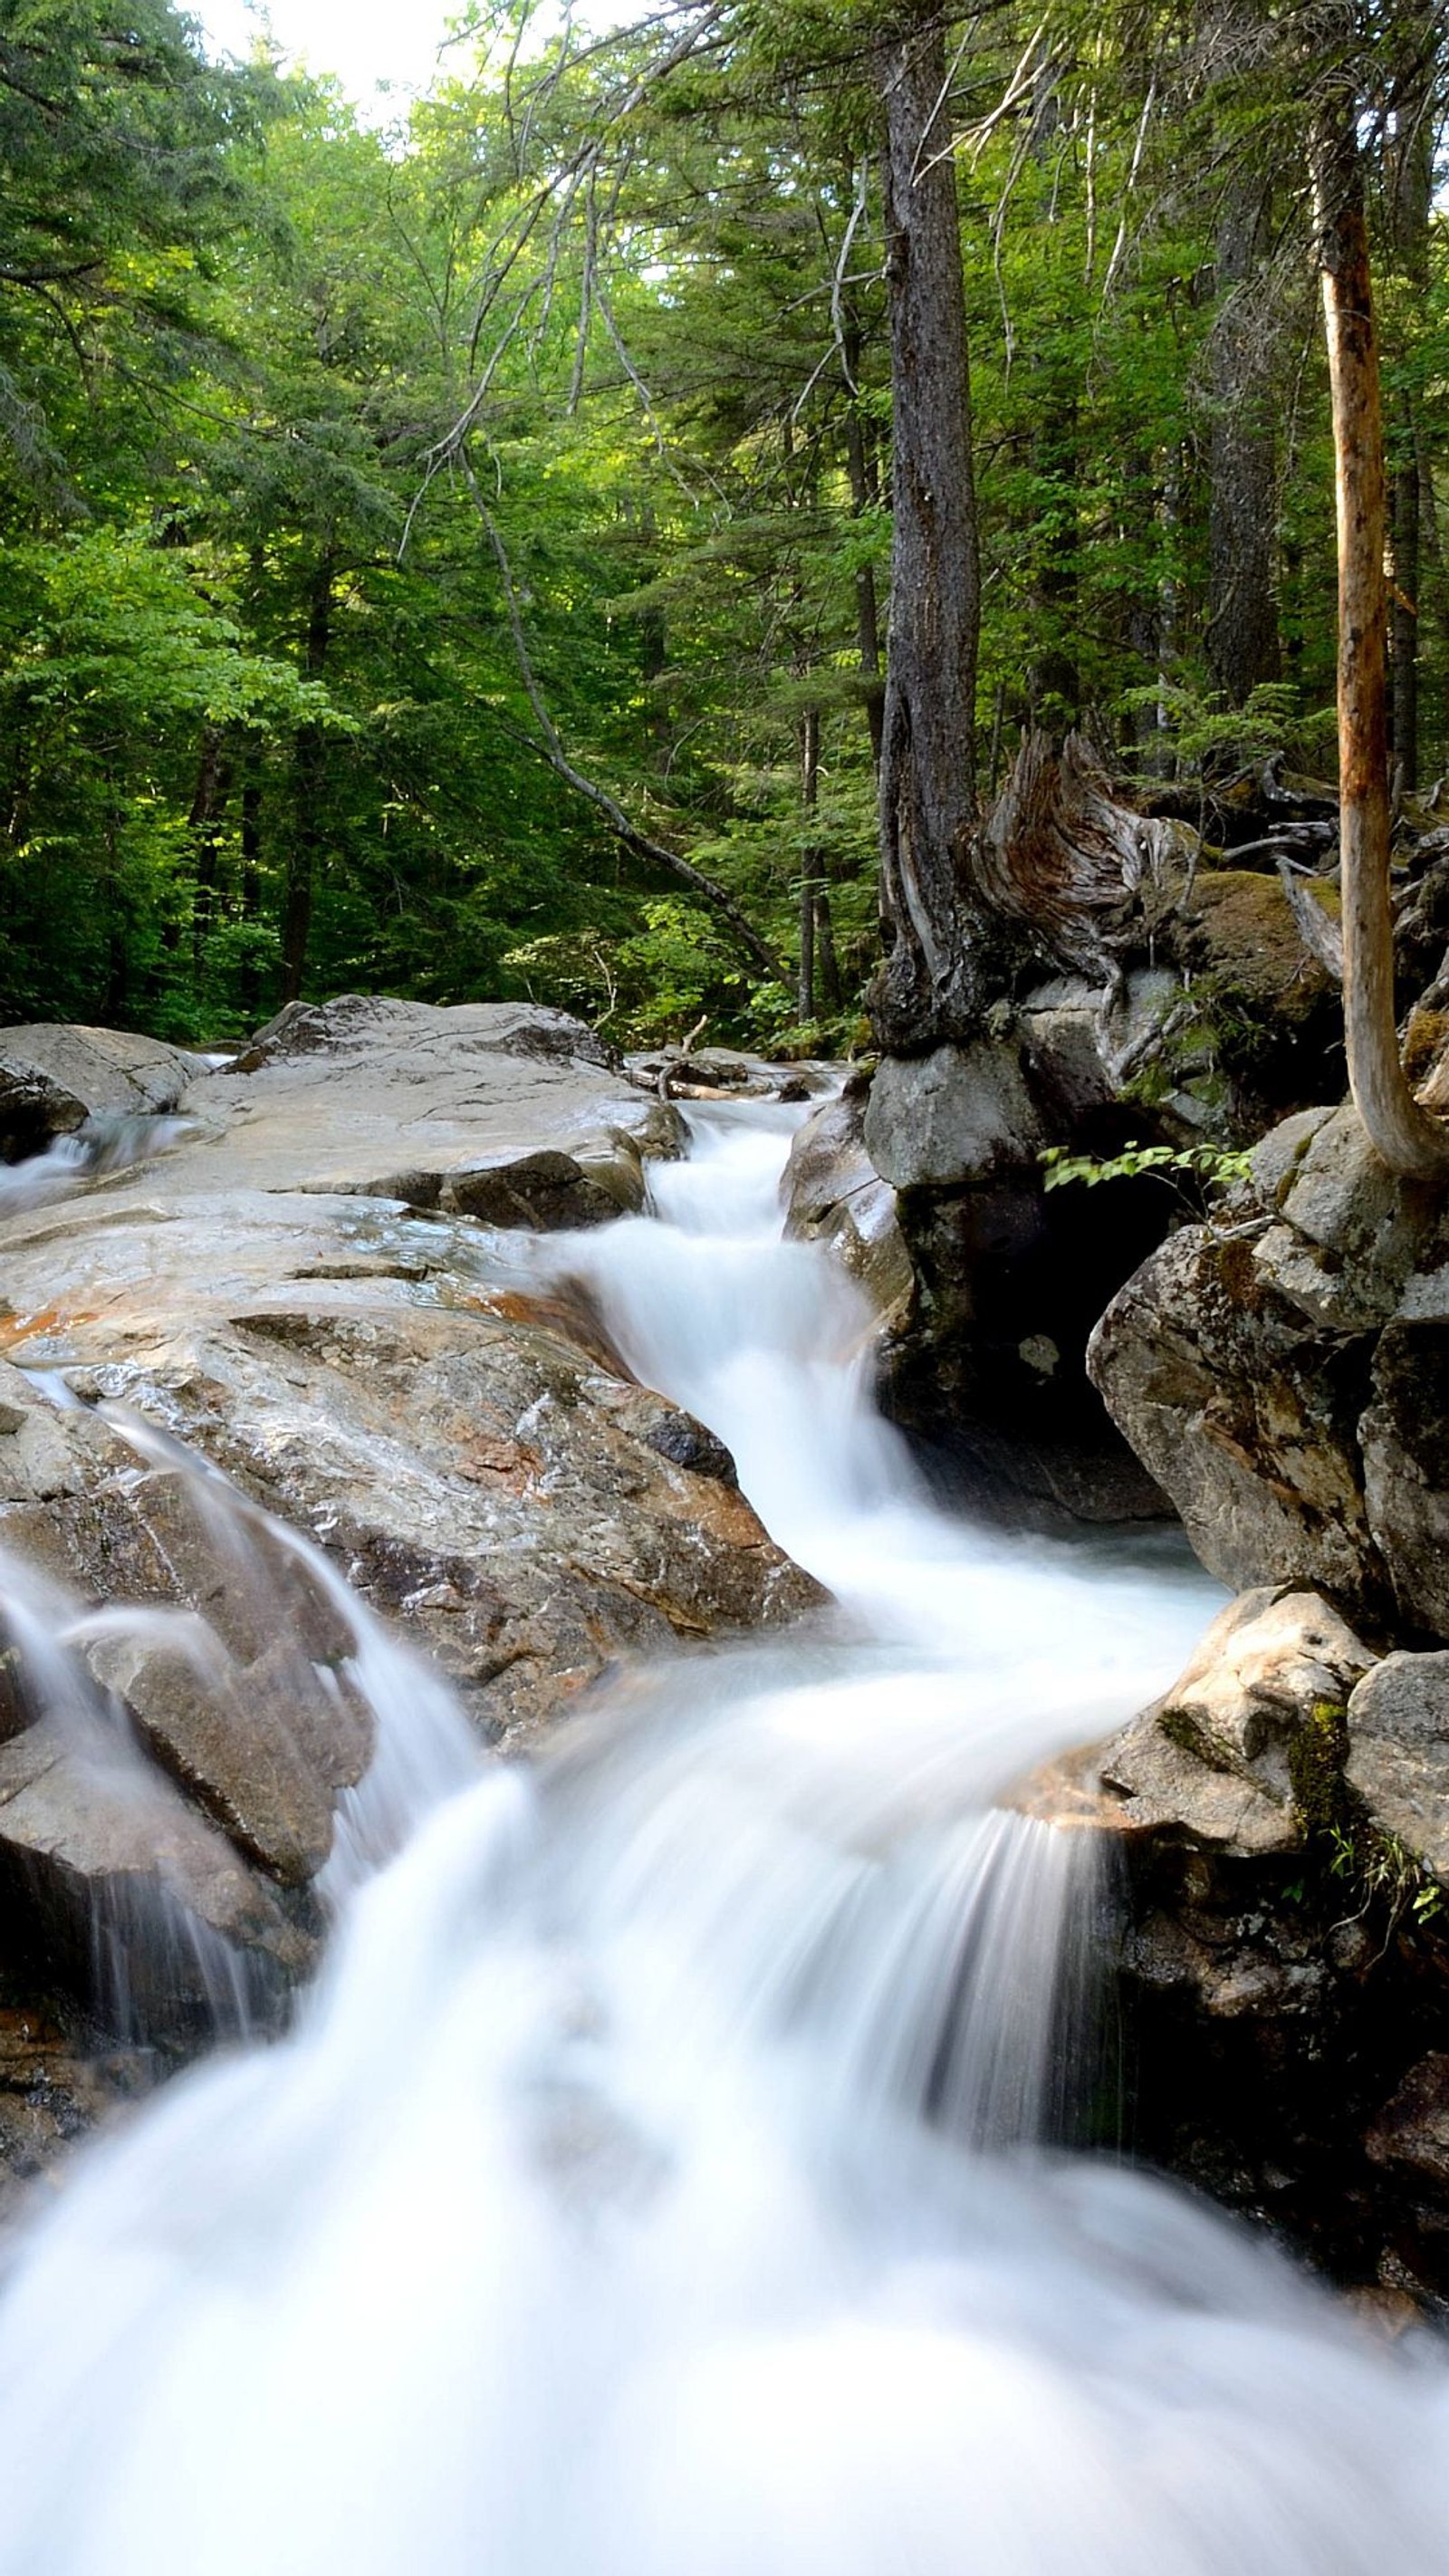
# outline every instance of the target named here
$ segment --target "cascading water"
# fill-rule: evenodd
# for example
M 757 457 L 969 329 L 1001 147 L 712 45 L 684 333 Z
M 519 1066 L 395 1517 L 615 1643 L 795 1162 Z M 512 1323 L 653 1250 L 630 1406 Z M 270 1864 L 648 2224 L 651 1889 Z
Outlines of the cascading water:
M 1448 2502 L 1445 2375 L 1428 2356 L 1383 2357 L 1264 2247 L 1177 2193 L 1108 2164 L 1041 2154 L 1054 2109 L 1085 1843 L 992 1806 L 1022 1767 L 1125 1715 L 1163 1681 L 1202 1615 L 1204 1586 L 1165 1565 L 982 1538 L 937 1518 L 866 1401 L 865 1315 L 816 1254 L 780 1244 L 772 1206 L 783 1119 L 759 1109 L 700 1122 L 695 1159 L 658 1181 L 664 1222 L 624 1223 L 547 1255 L 586 1276 L 631 1362 L 725 1437 L 774 1531 L 830 1584 L 841 1606 L 811 1636 L 688 1659 L 624 1688 L 535 1776 L 491 1768 L 437 1801 L 401 1852 L 350 1898 L 326 1973 L 288 2040 L 197 2073 L 94 2153 L 22 2248 L 0 2314 L 0 2576 L 716 2576 L 1367 2576 L 1392 2559 L 1438 2565 Z M 384 1681 L 397 1737 L 423 1684 L 401 1655 Z
M 71 1195 L 87 1181 L 121 1171 L 165 1153 L 197 1130 L 197 1122 L 179 1117 L 137 1113 L 87 1118 L 75 1132 L 55 1136 L 45 1149 L 13 1164 L 0 1163 L 0 1216 L 14 1215 Z M 197 1059 L 197 1069 L 224 1059 Z

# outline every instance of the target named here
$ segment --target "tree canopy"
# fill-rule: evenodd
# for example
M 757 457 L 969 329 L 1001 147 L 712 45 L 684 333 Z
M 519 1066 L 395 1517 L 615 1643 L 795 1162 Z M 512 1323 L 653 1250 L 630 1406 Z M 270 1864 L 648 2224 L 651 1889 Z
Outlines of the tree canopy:
M 682 0 L 604 39 L 502 1 L 476 9 L 435 88 L 392 133 L 365 126 L 330 85 L 210 64 L 169 0 L 0 0 L 0 1018 L 118 1018 L 197 1040 L 240 1030 L 289 997 L 365 985 L 444 1000 L 519 993 L 581 1009 L 622 1038 L 678 1034 L 706 1011 L 716 1032 L 781 1043 L 848 1043 L 878 957 L 877 764 L 898 761 L 912 651 L 962 797 L 990 797 L 1026 724 L 1080 728 L 1144 783 L 1207 779 L 1275 751 L 1320 772 L 1333 762 L 1335 595 L 1331 419 L 1312 256 L 1312 117 L 1345 98 L 1362 158 L 1384 348 L 1392 567 L 1392 756 L 1409 790 L 1448 766 L 1449 238 L 1436 187 L 1446 76 L 1444 26 L 1429 7 L 1150 6 L 932 9 L 911 0 Z M 887 691 L 894 502 L 967 515 L 975 565 L 945 683 L 924 605 L 898 597 Z M 902 359 L 903 268 L 928 203 L 957 246 L 965 338 L 951 391 L 928 383 L 940 339 L 925 299 L 915 356 Z

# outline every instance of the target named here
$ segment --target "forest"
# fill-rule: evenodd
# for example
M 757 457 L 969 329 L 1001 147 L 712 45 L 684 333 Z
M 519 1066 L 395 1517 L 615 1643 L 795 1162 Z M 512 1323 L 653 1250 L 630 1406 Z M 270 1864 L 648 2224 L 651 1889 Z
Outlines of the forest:
M 848 1050 L 878 956 L 878 800 L 890 603 L 893 408 L 889 97 L 910 31 L 930 159 L 894 186 L 954 188 L 968 347 L 942 369 L 928 311 L 912 384 L 935 453 L 967 592 L 936 686 L 968 796 L 989 805 L 1026 727 L 1081 732 L 1120 778 L 1178 801 L 1268 755 L 1332 776 L 1336 634 L 1333 451 L 1312 207 L 1315 125 L 1336 114 L 1365 187 L 1383 365 L 1389 489 L 1393 774 L 1427 794 L 1449 759 L 1449 303 L 1435 171 L 1446 76 L 1444 24 L 1432 6 L 1204 0 L 1194 9 L 984 0 L 970 13 L 845 0 L 680 0 L 611 37 L 521 1 L 464 17 L 431 93 L 390 126 L 363 123 L 332 84 L 206 60 L 196 28 L 164 0 L 6 0 L 0 35 L 0 1020 L 119 1021 L 181 1042 L 226 1039 L 293 999 L 360 988 L 443 1002 L 513 996 L 572 1008 L 624 1044 L 681 1036 L 694 1021 L 775 1051 Z

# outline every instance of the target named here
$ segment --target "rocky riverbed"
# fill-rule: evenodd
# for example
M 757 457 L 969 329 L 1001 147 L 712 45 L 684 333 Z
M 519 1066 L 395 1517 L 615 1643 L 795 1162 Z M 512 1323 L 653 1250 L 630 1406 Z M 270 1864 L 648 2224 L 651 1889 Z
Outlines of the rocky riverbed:
M 23 2086 L 12 2118 L 0 2068 L 0 2159 L 20 2171 L 95 2111 L 91 2040 L 119 2041 L 92 1973 L 94 1909 L 171 1898 L 252 1961 L 264 1995 L 306 1970 L 321 1930 L 315 1890 L 334 1842 L 334 1813 L 369 1758 L 367 1715 L 329 1681 L 354 1644 L 324 1584 L 255 1522 L 218 1529 L 208 1493 L 182 1459 L 137 1446 L 138 1431 L 170 1436 L 316 1547 L 450 1678 L 484 1742 L 516 1752 L 558 1723 L 619 1659 L 800 1617 L 824 1596 L 767 1538 L 713 1435 L 632 1377 L 602 1337 L 587 1298 L 529 1260 L 540 1234 L 601 1224 L 643 1205 L 647 1162 L 682 1150 L 678 1113 L 626 1076 L 582 1023 L 529 1007 L 430 1007 L 346 997 L 320 1010 L 290 1010 L 234 1062 L 217 1064 L 111 1031 L 0 1031 L 0 1124 L 14 1151 L 0 1208 L 0 1549 L 72 1608 L 166 1609 L 172 1627 L 120 1626 L 85 1647 L 80 1692 L 121 1713 L 160 1770 L 145 1791 L 41 1721 L 13 1611 L 0 1664 L 0 1901 Z M 140 1998 L 144 2034 L 184 2048 L 188 1980 L 171 1961 L 181 1999 Z M 144 2084 L 149 2059 L 117 2056 L 107 2086 Z
M 66 1634 L 83 1723 L 117 1717 L 146 1752 L 146 1790 L 39 1709 L 12 1603 L 0 1668 L 0 2162 L 19 2177 L 184 2051 L 209 2010 L 205 1956 L 171 1949 L 153 1992 L 97 1985 L 94 1923 L 121 1908 L 172 1907 L 246 1963 L 251 2009 L 274 2010 L 316 1956 L 339 1825 L 374 1747 L 367 1697 L 345 1682 L 359 1645 L 326 1574 L 332 1565 L 450 1680 L 482 1741 L 518 1753 L 541 1743 L 621 1661 L 809 1615 L 824 1596 L 760 1527 L 717 1437 L 629 1373 L 583 1283 L 538 1255 L 542 1239 L 639 1210 L 649 1163 L 683 1147 L 663 1061 L 622 1068 L 579 1022 L 522 1006 L 430 1007 L 352 997 L 289 1012 L 227 1063 L 100 1031 L 0 1031 L 0 1122 L 12 1152 L 0 1205 L 0 1541 Z M 1020 1517 L 1178 1511 L 1200 1557 L 1237 1595 L 1161 1704 L 1022 1793 L 1034 1812 L 1102 1834 L 1117 1890 L 1122 2047 L 1110 2084 L 1140 2151 L 1265 2217 L 1387 2303 L 1449 2301 L 1449 1599 L 1442 1580 L 1449 1469 L 1439 1418 L 1446 1237 L 1438 1205 L 1387 1180 L 1346 1111 L 1322 1105 L 1270 1130 L 1235 1198 L 1196 1227 L 1142 1212 L 1147 1258 L 1111 1301 L 1091 1343 L 1092 1396 L 1071 1357 L 1135 1247 L 1093 1217 L 1087 1267 L 1061 1288 L 1071 1229 L 1021 1176 L 1049 1130 L 1041 1085 L 1090 1034 L 1065 1001 L 1045 1026 L 850 1080 L 798 1128 L 786 1176 L 788 1235 L 825 1245 L 866 1291 L 886 1329 L 887 1390 L 936 1441 L 1014 1334 L 999 1423 L 977 1405 L 958 1487 Z M 719 1056 L 675 1068 L 692 1093 L 808 1091 L 820 1076 Z M 222 1508 L 188 1459 L 222 1469 L 240 1503 Z

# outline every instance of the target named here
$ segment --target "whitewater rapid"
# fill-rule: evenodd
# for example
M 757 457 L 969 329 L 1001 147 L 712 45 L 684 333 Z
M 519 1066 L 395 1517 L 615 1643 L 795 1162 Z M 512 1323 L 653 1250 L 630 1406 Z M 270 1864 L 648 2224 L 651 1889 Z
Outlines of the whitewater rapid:
M 291 2037 L 201 2068 L 85 2157 L 19 2247 L 0 2311 L 0 2576 L 833 2576 L 1377 2576 L 1385 2565 L 1440 2566 L 1449 2524 L 1444 2371 L 1425 2337 L 1380 2356 L 1343 2312 L 1243 2229 L 1111 2160 L 1053 2152 L 1089 2052 L 1095 1894 L 1091 1845 L 996 1803 L 1027 1767 L 1123 1719 L 1165 1684 L 1212 1607 L 1212 1587 L 1160 1547 L 1075 1549 L 984 1536 L 936 1513 L 870 1401 L 869 1316 L 819 1252 L 780 1242 L 776 1188 L 792 1115 L 755 1105 L 697 1115 L 694 1155 L 656 1178 L 657 1214 L 538 1250 L 539 1267 L 585 1279 L 629 1364 L 721 1435 L 767 1525 L 836 1597 L 809 1633 L 681 1658 L 603 1694 L 536 1773 L 483 1762 L 438 1709 L 439 1685 L 360 1619 L 385 1749 L 419 1818 L 396 1856 L 337 1892 L 341 1928 Z M 406 1764 L 412 1728 L 428 1740 L 425 1795 Z

